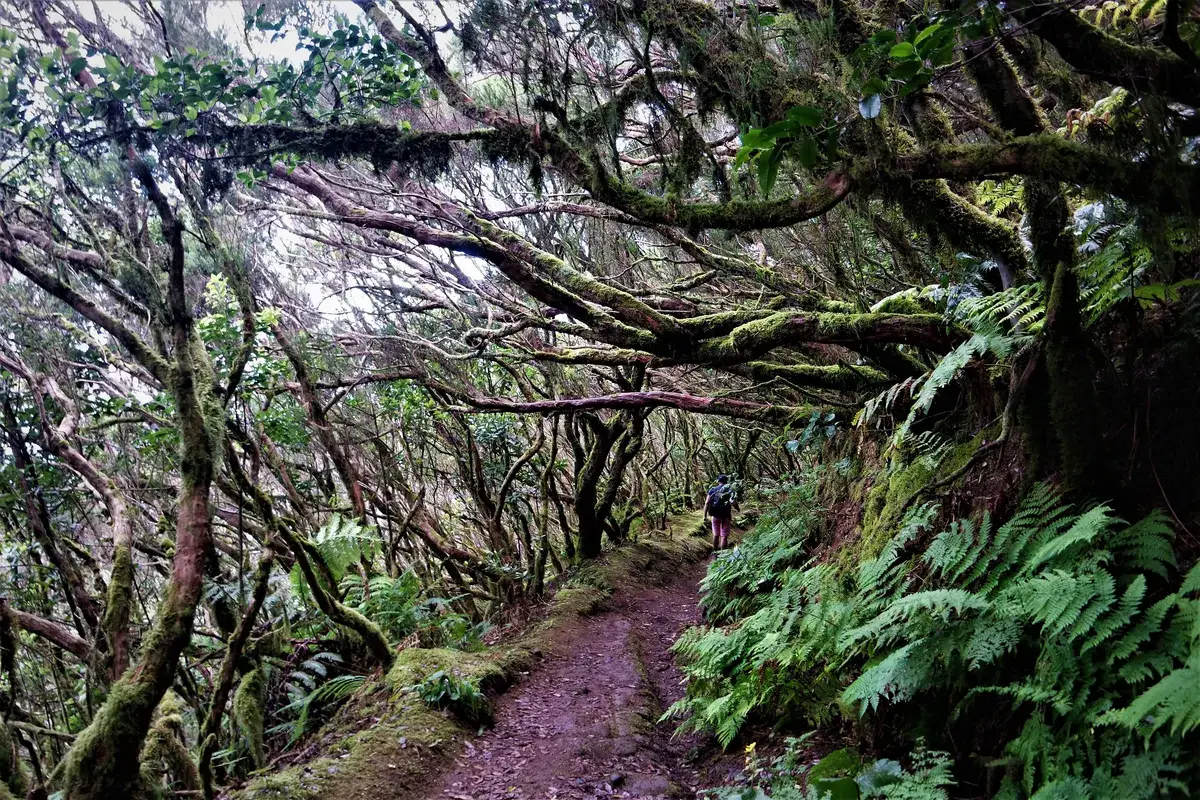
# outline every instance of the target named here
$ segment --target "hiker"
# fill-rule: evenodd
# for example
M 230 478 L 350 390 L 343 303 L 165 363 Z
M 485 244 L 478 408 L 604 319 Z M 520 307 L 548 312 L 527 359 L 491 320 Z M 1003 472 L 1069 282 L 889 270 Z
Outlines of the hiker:
M 722 550 L 726 548 L 731 526 L 732 513 L 736 503 L 733 491 L 733 487 L 729 485 L 728 475 L 722 474 L 717 477 L 717 484 L 708 490 L 704 506 L 704 515 L 712 518 L 713 544 L 713 550 Z

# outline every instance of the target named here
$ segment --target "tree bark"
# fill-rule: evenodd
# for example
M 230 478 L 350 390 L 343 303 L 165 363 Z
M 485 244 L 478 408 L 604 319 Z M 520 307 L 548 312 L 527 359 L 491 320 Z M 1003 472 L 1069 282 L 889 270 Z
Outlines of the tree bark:
M 214 794 L 213 777 L 211 763 L 218 744 L 218 738 L 226 704 L 232 689 L 238 666 L 258 614 L 266 597 L 275 556 L 274 550 L 269 548 L 260 561 L 256 571 L 254 586 L 249 604 L 228 644 L 208 710 L 199 734 L 200 752 L 198 767 L 204 797 L 211 799 Z

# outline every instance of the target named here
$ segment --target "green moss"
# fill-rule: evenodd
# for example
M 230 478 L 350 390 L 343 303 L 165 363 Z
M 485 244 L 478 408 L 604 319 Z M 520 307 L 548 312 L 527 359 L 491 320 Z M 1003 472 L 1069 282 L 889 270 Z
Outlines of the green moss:
M 418 698 L 391 687 L 393 678 L 402 681 L 417 675 L 417 665 L 397 659 L 392 671 L 364 694 L 360 703 L 337 714 L 323 734 L 325 756 L 255 780 L 233 796 L 245 800 L 263 798 L 295 800 L 330 797 L 370 797 L 393 796 L 399 791 L 418 789 L 426 772 L 446 756 L 447 749 L 467 732 L 452 717 L 430 708 Z M 414 668 L 412 673 L 403 672 L 404 665 Z
M 996 436 L 997 428 L 987 428 L 967 442 L 960 443 L 939 459 L 917 457 L 904 464 L 898 462 L 900 455 L 893 455 L 891 466 L 878 472 L 873 471 L 877 481 L 868 491 L 864 508 L 861 535 L 853 547 L 846 548 L 838 558 L 841 565 L 854 567 L 860 561 L 875 557 L 894 534 L 908 509 L 918 494 L 930 484 L 962 467 L 984 443 Z
M 778 378 L 795 385 L 817 388 L 842 389 L 854 389 L 889 384 L 889 376 L 881 370 L 863 365 L 837 365 L 781 364 L 759 361 L 751 361 L 744 365 L 745 370 L 757 381 L 765 381 Z
M 139 797 L 143 788 L 140 774 L 136 769 L 137 759 L 116 757 L 116 748 L 137 748 L 133 752 L 141 752 L 151 716 L 159 699 L 153 689 L 131 679 L 131 670 L 111 688 L 107 699 L 87 728 L 78 735 L 63 764 L 63 784 L 70 787 L 96 787 L 96 792 L 79 796 L 100 798 L 112 796 L 114 788 L 121 796 Z
M 1005 221 L 986 213 L 951 190 L 945 181 L 911 182 L 899 181 L 884 189 L 899 202 L 906 217 L 916 226 L 926 229 L 930 235 L 946 242 L 955 249 L 978 253 L 982 251 L 991 256 L 1000 259 L 1015 272 L 1022 272 L 1028 269 L 1028 259 L 1016 228 Z
M 245 674 L 239 684 L 233 699 L 233 715 L 235 723 L 246 742 L 256 769 L 260 769 L 266 764 L 263 744 L 264 728 L 264 712 L 266 685 L 264 671 L 259 667 Z
M 568 585 L 558 590 L 554 599 L 556 606 L 564 610 L 566 614 L 576 616 L 588 616 L 605 609 L 610 593 L 596 587 L 585 585 Z
M 165 780 L 166 786 L 185 791 L 195 791 L 201 786 L 198 770 L 185 743 L 183 718 L 184 704 L 174 692 L 167 692 L 159 706 L 158 717 L 148 733 L 141 760 L 144 779 L 149 786 L 159 786 Z
M 102 623 L 105 634 L 110 638 L 108 643 L 110 656 L 116 653 L 118 646 L 123 648 L 127 646 L 123 642 L 119 643 L 115 639 L 126 637 L 133 596 L 134 565 L 131 546 L 121 545 L 114 548 L 112 572 L 107 591 L 107 603 Z
M 28 787 L 28 780 L 24 772 L 23 767 L 16 750 L 16 745 L 7 725 L 0 722 L 0 800 L 7 796 L 9 789 L 15 796 L 24 796 Z
M 935 312 L 930 304 L 923 303 L 918 298 L 908 295 L 900 294 L 885 299 L 872 308 L 872 312 L 892 314 L 925 314 Z
M 528 134 L 520 135 L 517 131 L 497 129 L 481 129 L 457 133 L 403 131 L 393 126 L 370 121 L 362 121 L 307 129 L 298 129 L 268 124 L 246 129 L 241 139 L 233 143 L 236 153 L 251 157 L 261 157 L 262 148 L 276 148 L 316 156 L 327 161 L 338 161 L 351 157 L 361 157 L 368 160 L 378 169 L 385 169 L 394 163 L 426 177 L 435 178 L 446 171 L 453 153 L 453 145 L 457 142 L 479 141 L 483 144 L 489 157 L 503 160 L 522 161 L 530 156 Z

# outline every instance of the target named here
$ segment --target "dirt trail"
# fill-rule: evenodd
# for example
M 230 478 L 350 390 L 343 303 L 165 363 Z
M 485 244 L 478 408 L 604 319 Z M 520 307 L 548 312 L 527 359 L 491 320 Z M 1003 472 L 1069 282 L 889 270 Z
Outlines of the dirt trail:
M 434 780 L 423 800 L 474 800 L 619 797 L 632 798 L 694 797 L 697 788 L 723 783 L 739 765 L 737 758 L 719 755 L 708 740 L 695 736 L 672 738 L 673 724 L 654 725 L 662 710 L 682 695 L 681 676 L 668 649 L 685 627 L 698 622 L 698 584 L 705 572 L 706 562 L 683 565 L 664 585 L 617 590 L 609 609 L 561 631 L 560 656 L 553 656 L 498 702 L 495 727 L 471 742 L 445 775 Z

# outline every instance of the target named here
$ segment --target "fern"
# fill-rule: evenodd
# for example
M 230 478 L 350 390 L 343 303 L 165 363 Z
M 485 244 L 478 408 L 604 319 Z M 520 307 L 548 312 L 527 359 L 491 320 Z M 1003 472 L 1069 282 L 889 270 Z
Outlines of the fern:
M 1168 522 L 1167 516 L 1161 510 L 1157 510 L 1142 520 L 1124 529 L 1112 542 L 1112 548 L 1117 557 L 1134 569 L 1150 573 L 1164 579 L 1177 564 L 1173 548 L 1174 532 Z M 1182 591 L 1187 591 L 1186 585 Z
M 868 623 L 849 632 L 841 643 L 845 650 L 865 643 L 875 646 L 887 645 L 918 629 L 918 623 L 931 626 L 947 623 L 955 616 L 988 608 L 987 601 L 972 593 L 961 589 L 935 589 L 906 595 L 895 600 L 880 614 Z
M 938 392 L 953 381 L 974 358 L 990 353 L 1002 358 L 1008 356 L 1017 340 L 992 328 L 977 333 L 942 358 L 920 383 L 907 417 L 897 430 L 894 441 L 898 444 L 902 442 L 917 419 L 929 410 Z
M 1110 712 L 1100 719 L 1102 723 L 1120 725 L 1130 729 L 1155 731 L 1167 725 L 1172 735 L 1186 734 L 1200 726 L 1200 691 L 1196 691 L 1200 683 L 1200 667 L 1186 667 L 1172 671 L 1139 696 L 1125 708 Z
M 491 722 L 492 716 L 490 703 L 474 682 L 444 670 L 437 670 L 419 683 L 403 687 L 403 691 L 413 693 L 431 707 L 448 709 L 466 722 L 473 725 L 483 725 Z
M 1102 28 L 1115 29 L 1145 27 L 1161 22 L 1166 10 L 1167 0 L 1106 0 L 1106 2 L 1088 4 L 1080 8 L 1077 13 L 1092 24 Z
M 993 215 L 1000 216 L 1011 210 L 1019 209 L 1022 203 L 1024 182 L 1016 179 L 1010 179 L 1000 182 L 989 180 L 981 181 L 976 188 L 976 198 L 979 204 L 989 210 Z
M 1101 504 L 1077 513 L 1046 485 L 1033 486 L 1013 515 L 997 528 L 990 518 L 956 521 L 919 547 L 937 508 L 915 508 L 876 558 L 863 562 L 848 580 L 827 564 L 802 564 L 794 542 L 779 536 L 778 521 L 751 534 L 746 545 L 757 555 L 739 568 L 739 585 L 761 589 L 740 620 L 733 611 L 721 627 L 692 629 L 676 645 L 687 675 L 687 695 L 669 710 L 689 727 L 712 730 L 726 747 L 755 716 L 800 714 L 819 724 L 840 703 L 860 714 L 908 714 L 935 730 L 945 728 L 947 698 L 957 698 L 948 712 L 967 719 L 984 696 L 1006 698 L 1028 721 L 1004 749 L 1014 760 L 1002 796 L 1123 796 L 1104 792 L 1136 784 L 1139 798 L 1155 796 L 1145 785 L 1176 792 L 1200 766 L 1182 740 L 1200 728 L 1200 565 L 1192 569 L 1172 594 L 1168 586 L 1176 564 L 1171 527 L 1159 512 L 1129 526 Z M 786 549 L 788 566 L 771 577 L 753 570 L 771 562 L 767 544 Z M 707 588 L 713 590 L 723 574 L 718 562 L 710 571 Z M 1135 753 L 1130 748 L 1138 737 L 1160 749 Z
M 857 424 L 861 427 L 869 427 L 870 423 L 880 411 L 890 412 L 902 395 L 907 394 L 910 398 L 923 381 L 923 377 L 911 377 L 897 383 L 885 390 L 875 397 L 866 401 L 862 410 L 857 417 Z
M 268 733 L 288 733 L 288 746 L 293 745 L 308 732 L 312 709 L 344 700 L 365 683 L 365 675 L 345 674 L 331 677 L 330 672 L 343 664 L 343 659 L 336 653 L 323 651 L 315 654 L 294 668 L 284 685 L 291 702 L 281 708 L 278 713 L 282 716 L 295 715 L 294 719 L 283 722 L 271 728 Z
M 316 533 L 312 541 L 336 581 L 341 581 L 351 565 L 363 559 L 370 560 L 375 557 L 379 544 L 379 537 L 372 527 L 364 526 L 354 519 L 333 514 Z
M 929 688 L 933 675 L 934 662 L 924 640 L 918 639 L 890 652 L 877 663 L 868 666 L 858 678 L 842 693 L 843 700 L 860 708 L 860 714 L 865 714 L 868 709 L 877 709 L 882 698 L 899 702 L 911 699 L 920 691 Z

